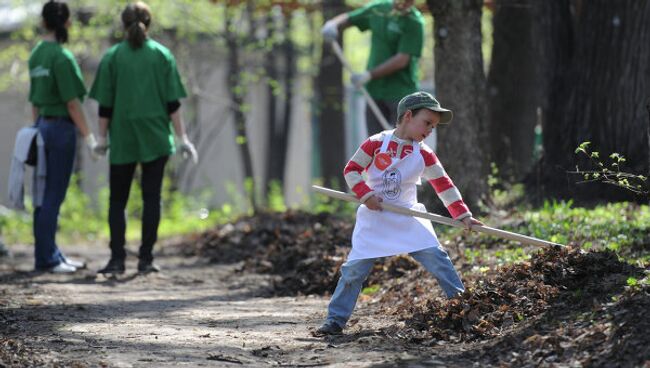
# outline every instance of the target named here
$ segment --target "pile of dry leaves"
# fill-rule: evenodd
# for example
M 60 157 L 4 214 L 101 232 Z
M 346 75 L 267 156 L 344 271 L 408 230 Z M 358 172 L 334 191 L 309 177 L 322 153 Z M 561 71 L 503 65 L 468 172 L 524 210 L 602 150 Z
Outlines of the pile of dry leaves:
M 433 343 L 440 340 L 465 341 L 495 337 L 519 322 L 541 314 L 552 306 L 557 305 L 559 296 L 570 299 L 571 308 L 576 308 L 584 304 L 591 304 L 596 300 L 607 300 L 614 288 L 621 289 L 629 275 L 638 274 L 639 270 L 619 260 L 613 252 L 597 252 L 583 253 L 577 248 L 552 248 L 538 253 L 532 257 L 530 261 L 505 267 L 493 279 L 479 280 L 469 284 L 466 292 L 458 297 L 450 300 L 439 298 L 430 298 L 418 303 L 406 301 L 392 310 L 405 321 L 406 327 L 394 332 L 399 336 L 416 342 Z
M 328 213 L 313 214 L 300 211 L 289 211 L 282 213 L 263 213 L 249 217 L 244 217 L 232 224 L 227 224 L 187 239 L 183 248 L 191 249 L 193 253 L 209 257 L 212 262 L 221 263 L 244 261 L 243 271 L 272 274 L 277 276 L 274 291 L 275 295 L 318 294 L 322 295 L 333 291 L 338 277 L 338 271 L 349 249 L 353 223 Z
M 209 258 L 211 262 L 218 263 L 244 262 L 242 271 L 277 275 L 273 291 L 275 295 L 325 295 L 333 291 L 338 280 L 340 267 L 349 251 L 353 227 L 353 222 L 328 213 L 313 214 L 301 211 L 290 211 L 281 213 L 261 213 L 254 216 L 244 217 L 231 224 L 227 224 L 188 238 L 180 246 L 187 254 L 201 255 Z M 419 266 L 409 257 L 400 256 L 378 261 L 365 285 L 378 285 L 402 277 Z

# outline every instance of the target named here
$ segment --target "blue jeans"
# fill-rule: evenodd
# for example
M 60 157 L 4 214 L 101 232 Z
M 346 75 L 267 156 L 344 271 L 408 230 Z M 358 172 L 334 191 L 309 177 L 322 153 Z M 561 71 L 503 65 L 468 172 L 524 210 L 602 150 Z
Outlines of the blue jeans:
M 368 258 L 348 261 L 341 266 L 341 275 L 334 293 L 328 307 L 328 311 L 327 322 L 334 322 L 343 328 L 353 312 L 359 294 L 363 283 L 367 277 L 373 265 L 376 258 Z M 460 293 L 464 292 L 464 286 L 453 266 L 445 250 L 439 247 L 433 247 L 410 253 L 410 255 L 435 276 L 438 282 L 445 293 L 450 298 Z
M 63 261 L 64 257 L 56 245 L 55 238 L 60 208 L 64 200 L 72 172 L 76 146 L 76 130 L 74 124 L 67 118 L 60 118 L 46 119 L 39 117 L 37 126 L 44 141 L 47 167 L 43 201 L 42 205 L 34 209 L 33 229 L 35 240 L 35 269 L 46 269 L 56 266 Z

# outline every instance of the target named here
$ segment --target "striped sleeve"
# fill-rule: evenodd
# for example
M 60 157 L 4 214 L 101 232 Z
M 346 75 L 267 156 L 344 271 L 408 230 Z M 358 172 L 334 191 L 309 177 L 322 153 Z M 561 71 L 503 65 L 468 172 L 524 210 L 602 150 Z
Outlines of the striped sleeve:
M 434 152 L 427 147 L 420 150 L 424 158 L 425 163 L 425 167 L 423 175 L 430 183 L 438 196 L 453 218 L 459 220 L 473 215 L 465 204 L 459 191 L 455 186 L 451 179 L 447 174 Z
M 362 203 L 375 193 L 366 183 L 363 178 L 362 174 L 372 162 L 375 152 L 381 145 L 381 140 L 378 140 L 375 135 L 365 140 L 345 166 L 344 171 L 344 177 L 348 186 Z

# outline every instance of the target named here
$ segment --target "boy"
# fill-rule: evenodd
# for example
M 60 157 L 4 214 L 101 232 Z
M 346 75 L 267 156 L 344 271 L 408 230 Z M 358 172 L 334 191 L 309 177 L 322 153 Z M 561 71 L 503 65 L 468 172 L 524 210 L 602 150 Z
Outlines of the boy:
M 453 218 L 464 222 L 468 229 L 474 224 L 483 224 L 473 217 L 458 191 L 431 149 L 422 142 L 438 124 L 448 124 L 453 116 L 451 111 L 443 108 L 433 96 L 425 92 L 415 92 L 401 99 L 398 105 L 398 122 L 395 130 L 384 131 L 372 136 L 365 141 L 344 168 L 345 181 L 362 203 L 358 210 L 357 219 L 352 238 L 352 249 L 341 269 L 341 276 L 329 305 L 327 320 L 314 334 L 318 336 L 341 334 L 354 308 L 362 286 L 376 258 L 408 253 L 436 277 L 441 287 L 449 298 L 463 292 L 464 287 L 446 252 L 439 243 L 430 221 L 423 219 L 382 211 L 382 201 L 423 212 L 427 211 L 423 205 L 417 202 L 416 186 L 422 175 L 429 181 Z M 367 184 L 360 174 L 367 170 Z

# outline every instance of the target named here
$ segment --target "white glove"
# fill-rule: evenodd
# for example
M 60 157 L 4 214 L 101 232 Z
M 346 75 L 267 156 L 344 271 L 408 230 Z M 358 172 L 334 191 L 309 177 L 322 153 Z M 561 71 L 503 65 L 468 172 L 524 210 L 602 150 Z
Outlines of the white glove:
M 338 37 L 338 26 L 334 21 L 330 20 L 324 24 L 324 25 L 321 30 L 321 33 L 323 38 L 326 42 L 330 42 L 335 41 Z
M 187 134 L 183 134 L 181 138 L 181 143 L 179 149 L 184 158 L 191 158 L 195 165 L 198 161 L 198 154 L 195 147 L 191 142 L 188 137 Z
M 372 79 L 370 71 L 366 71 L 362 73 L 355 73 L 351 75 L 351 82 L 356 89 L 360 89 L 362 87 L 369 81 Z
M 86 144 L 89 149 L 91 156 L 93 160 L 97 160 L 98 156 L 96 155 L 95 150 L 97 146 L 97 142 L 93 133 L 89 133 L 84 139 Z
M 107 142 L 107 138 L 102 136 L 98 136 L 97 143 L 93 151 L 97 156 L 105 156 L 109 147 L 108 146 Z

